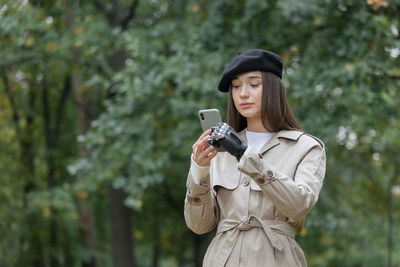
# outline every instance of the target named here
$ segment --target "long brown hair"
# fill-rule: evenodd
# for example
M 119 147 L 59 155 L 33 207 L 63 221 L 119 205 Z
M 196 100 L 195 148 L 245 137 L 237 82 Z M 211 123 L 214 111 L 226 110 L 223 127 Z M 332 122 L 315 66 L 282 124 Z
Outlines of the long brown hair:
M 295 118 L 289 106 L 286 95 L 286 91 L 280 78 L 272 73 L 266 72 L 261 72 L 262 76 L 262 103 L 261 118 L 264 128 L 268 131 L 273 132 L 277 132 L 281 130 L 302 130 L 300 125 Z M 229 93 L 228 106 L 227 123 L 238 132 L 246 128 L 247 126 L 247 120 L 237 110 L 234 104 L 232 94 L 232 90 L 230 85 Z

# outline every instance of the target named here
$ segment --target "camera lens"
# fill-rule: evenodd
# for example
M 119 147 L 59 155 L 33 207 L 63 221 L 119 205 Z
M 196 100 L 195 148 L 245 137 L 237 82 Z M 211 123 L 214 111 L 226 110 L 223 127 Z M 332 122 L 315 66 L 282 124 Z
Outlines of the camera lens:
M 200 116 L 202 120 L 204 120 L 204 116 L 203 113 L 200 113 Z

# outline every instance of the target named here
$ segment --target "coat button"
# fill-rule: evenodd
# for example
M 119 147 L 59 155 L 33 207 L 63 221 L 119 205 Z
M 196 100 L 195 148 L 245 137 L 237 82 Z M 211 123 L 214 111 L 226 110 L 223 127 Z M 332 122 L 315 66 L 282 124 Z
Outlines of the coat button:
M 198 203 L 201 201 L 199 197 L 193 197 L 192 200 L 193 202 Z
M 271 170 L 268 170 L 266 174 L 268 178 L 273 178 L 274 174 Z
M 265 178 L 263 177 L 259 177 L 258 179 L 257 177 L 257 181 L 259 184 L 263 184 L 265 182 Z
M 248 186 L 250 182 L 248 181 L 250 180 L 247 179 L 243 180 L 242 184 L 244 187 Z

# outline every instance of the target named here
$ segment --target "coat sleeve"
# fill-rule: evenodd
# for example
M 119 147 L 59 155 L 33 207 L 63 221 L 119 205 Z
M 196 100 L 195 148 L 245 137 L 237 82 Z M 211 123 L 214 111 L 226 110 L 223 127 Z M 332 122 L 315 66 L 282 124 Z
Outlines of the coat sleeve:
M 257 153 L 251 149 L 247 149 L 245 153 L 238 164 L 238 169 L 252 178 L 258 185 L 261 189 L 263 193 L 267 195 L 282 214 L 289 218 L 295 220 L 305 216 L 317 202 L 322 185 L 325 173 L 326 159 L 325 151 L 323 146 L 316 142 L 307 152 L 298 165 L 294 177 L 289 177 L 273 167 Z
M 187 180 L 187 189 L 184 207 L 184 215 L 187 226 L 194 232 L 197 234 L 201 234 L 206 233 L 214 229 L 217 223 L 219 211 L 218 206 L 215 199 L 216 199 L 214 190 L 211 189 L 210 182 L 210 177 L 208 173 L 207 177 L 200 184 L 196 184 L 194 181 L 191 168 L 188 175 Z

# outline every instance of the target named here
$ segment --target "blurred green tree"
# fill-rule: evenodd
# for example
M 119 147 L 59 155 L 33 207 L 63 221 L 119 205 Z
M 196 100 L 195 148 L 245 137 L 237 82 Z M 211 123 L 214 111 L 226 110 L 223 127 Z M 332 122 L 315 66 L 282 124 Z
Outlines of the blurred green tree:
M 399 183 L 399 76 L 399 20 L 400 1 L 368 0 L 337 1 L 332 0 L 232 1 L 225 0 L 211 1 L 204 0 L 174 1 L 170 0 L 94 2 L 75 1 L 71 3 L 20 0 L 0 4 L 0 71 L 2 79 L 0 86 L 0 144 L 1 200 L 0 225 L 6 241 L 0 243 L 0 264 L 9 265 L 58 266 L 112 266 L 112 219 L 109 214 L 110 184 L 118 194 L 117 205 L 126 204 L 125 215 L 132 211 L 132 229 L 124 231 L 127 236 L 134 235 L 135 248 L 129 248 L 138 266 L 200 266 L 203 253 L 212 235 L 196 236 L 187 229 L 182 216 L 185 185 L 192 144 L 201 132 L 196 114 L 198 109 L 215 107 L 226 113 L 226 96 L 217 92 L 216 85 L 225 63 L 240 51 L 256 47 L 268 49 L 281 54 L 285 61 L 284 81 L 293 110 L 306 131 L 322 138 L 327 145 L 328 165 L 325 184 L 318 204 L 306 219 L 306 228 L 298 238 L 311 266 L 394 266 L 400 262 L 399 255 L 395 254 L 400 238 L 398 231 L 393 230 L 399 217 L 399 197 L 396 189 Z M 49 230 L 55 221 L 55 241 Z M 74 139 L 79 134 L 79 147 Z

